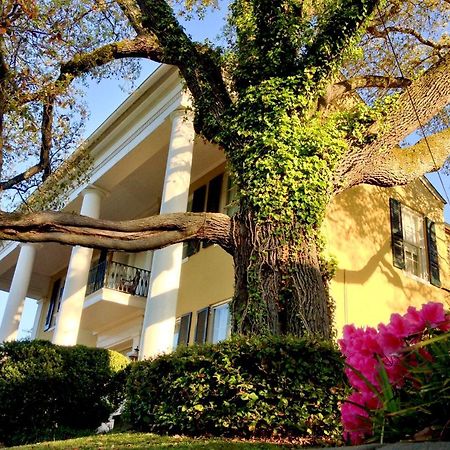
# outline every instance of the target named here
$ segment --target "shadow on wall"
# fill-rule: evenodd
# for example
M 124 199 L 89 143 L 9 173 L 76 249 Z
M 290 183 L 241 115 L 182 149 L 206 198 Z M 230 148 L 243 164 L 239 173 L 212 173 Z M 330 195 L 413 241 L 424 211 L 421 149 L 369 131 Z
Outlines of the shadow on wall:
M 443 205 L 419 180 L 405 187 L 390 189 L 367 186 L 359 186 L 339 195 L 329 207 L 324 229 L 330 254 L 336 257 L 338 266 L 332 291 L 337 303 L 337 320 L 338 328 L 345 323 L 375 324 L 382 320 L 386 320 L 392 312 L 404 312 L 410 304 L 420 304 L 430 299 L 445 301 L 449 298 L 448 292 L 430 285 L 427 280 L 419 280 L 394 267 L 391 246 L 391 235 L 389 198 L 395 198 L 424 217 L 428 217 L 436 223 L 442 286 L 446 286 L 448 269 L 446 236 L 443 227 Z

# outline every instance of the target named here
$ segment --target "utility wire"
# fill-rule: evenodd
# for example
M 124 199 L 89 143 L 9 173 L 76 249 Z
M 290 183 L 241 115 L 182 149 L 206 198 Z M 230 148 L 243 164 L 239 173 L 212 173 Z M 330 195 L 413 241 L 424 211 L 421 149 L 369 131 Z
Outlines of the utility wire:
M 415 114 L 425 141 L 427 147 L 433 162 L 436 172 L 438 176 L 447 200 L 447 203 L 450 204 L 450 199 L 442 179 L 439 169 L 425 133 L 424 127 L 420 119 L 417 108 L 415 104 L 411 94 L 408 85 L 406 91 L 410 100 L 413 110 Z M 396 53 L 395 48 L 389 34 L 384 20 L 378 5 L 378 2 L 376 6 L 379 18 L 383 26 L 385 32 L 386 38 L 392 51 L 393 56 L 401 76 L 405 78 L 400 64 L 399 59 Z

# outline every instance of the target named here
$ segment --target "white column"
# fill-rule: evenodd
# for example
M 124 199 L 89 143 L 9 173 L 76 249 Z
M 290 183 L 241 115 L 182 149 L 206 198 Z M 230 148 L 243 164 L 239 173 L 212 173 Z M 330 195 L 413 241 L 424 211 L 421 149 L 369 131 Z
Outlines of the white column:
M 76 345 L 81 319 L 87 284 L 93 250 L 85 247 L 75 246 L 72 251 L 63 292 L 61 304 L 54 333 L 52 342 L 59 345 Z M 103 191 L 95 187 L 88 187 L 83 193 L 83 201 L 80 214 L 94 218 L 99 218 L 100 213 L 101 199 L 103 195 Z
M 32 272 L 37 248 L 39 245 L 27 243 L 21 244 L 21 248 L 10 289 L 6 306 L 0 328 L 0 342 L 5 341 L 11 341 L 16 339 L 17 333 L 19 326 Z
M 144 318 L 139 355 L 141 360 L 160 353 L 171 351 L 172 347 L 181 270 L 183 245 L 176 244 L 154 252 L 150 280 L 150 286 Z M 177 110 L 172 116 L 172 126 L 160 212 L 164 213 L 185 212 L 187 208 L 191 172 L 194 134 L 192 119 L 184 110 Z
M 42 313 L 43 304 L 43 300 L 39 300 L 38 302 L 37 300 L 37 308 L 36 312 L 33 326 L 31 334 L 30 339 L 34 340 L 38 337 L 39 327 L 41 317 Z

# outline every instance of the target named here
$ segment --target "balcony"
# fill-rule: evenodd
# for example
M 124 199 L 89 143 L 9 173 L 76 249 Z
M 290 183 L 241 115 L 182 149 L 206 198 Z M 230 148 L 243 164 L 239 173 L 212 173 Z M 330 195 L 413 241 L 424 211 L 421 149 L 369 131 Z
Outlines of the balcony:
M 89 274 L 86 295 L 87 296 L 103 288 L 107 288 L 128 294 L 141 297 L 147 297 L 149 287 L 150 271 L 130 266 L 112 261 L 104 261 L 91 268 Z

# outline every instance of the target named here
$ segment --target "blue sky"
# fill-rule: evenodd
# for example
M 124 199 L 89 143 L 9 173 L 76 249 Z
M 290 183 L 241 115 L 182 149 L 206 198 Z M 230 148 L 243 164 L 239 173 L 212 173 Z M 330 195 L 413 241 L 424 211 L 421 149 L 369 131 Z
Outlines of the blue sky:
M 120 89 L 121 81 L 113 79 L 106 79 L 99 83 L 95 82 L 90 82 L 86 94 L 86 100 L 91 112 L 89 119 L 86 125 L 85 136 L 86 137 L 93 133 L 113 112 L 127 97 L 131 93 Z M 216 37 L 221 34 L 225 21 L 226 6 L 229 0 L 219 0 L 219 10 L 209 10 L 203 20 L 196 19 L 183 23 L 187 30 L 195 39 L 200 41 L 208 38 L 216 42 Z M 35 301 L 27 299 L 25 306 L 21 324 L 19 331 L 19 338 L 27 336 L 27 331 L 32 328 L 37 305 Z M 156 69 L 157 64 L 149 61 L 142 64 L 142 70 L 140 76 L 136 81 L 135 85 L 138 86 Z M 426 175 L 444 198 L 447 198 L 438 176 L 435 174 Z M 2 317 L 7 298 L 7 294 L 0 290 L 0 317 Z M 450 177 L 441 172 L 441 176 L 446 190 L 450 196 Z M 445 220 L 450 223 L 450 205 L 445 206 Z

